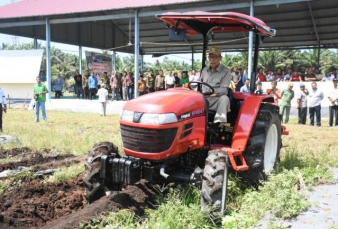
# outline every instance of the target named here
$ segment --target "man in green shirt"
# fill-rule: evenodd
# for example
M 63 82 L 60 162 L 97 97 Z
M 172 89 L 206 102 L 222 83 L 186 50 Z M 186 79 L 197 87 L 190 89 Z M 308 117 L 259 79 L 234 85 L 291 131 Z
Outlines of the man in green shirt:
M 293 83 L 289 83 L 288 86 L 288 88 L 282 91 L 281 95 L 280 112 L 280 113 L 282 117 L 282 122 L 283 120 L 284 111 L 286 111 L 285 124 L 288 123 L 289 119 L 289 117 L 291 106 L 291 101 L 294 97 L 294 91 L 292 90 L 293 86 Z
M 36 79 L 38 84 L 34 85 L 33 91 L 35 100 L 35 111 L 36 109 L 35 116 L 35 122 L 39 122 L 39 112 L 41 106 L 42 113 L 42 117 L 45 122 L 47 118 L 46 116 L 45 105 L 46 97 L 46 93 L 48 93 L 48 90 L 45 84 L 41 82 L 41 78 L 38 76 Z

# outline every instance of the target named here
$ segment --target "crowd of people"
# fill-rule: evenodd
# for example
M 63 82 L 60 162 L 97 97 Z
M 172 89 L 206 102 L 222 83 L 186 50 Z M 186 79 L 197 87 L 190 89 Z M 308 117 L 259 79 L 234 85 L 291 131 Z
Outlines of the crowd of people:
M 177 87 L 187 87 L 188 82 L 197 81 L 202 81 L 210 84 L 213 88 L 217 88 L 217 93 L 208 97 L 210 108 L 217 111 L 215 120 L 220 123 L 226 123 L 226 113 L 230 111 L 228 93 L 228 87 L 234 91 L 250 92 L 250 81 L 247 68 L 243 69 L 235 66 L 232 71 L 221 64 L 221 50 L 217 47 L 211 47 L 209 51 L 208 56 L 210 66 L 206 67 L 198 74 L 194 69 L 190 72 L 186 71 L 173 71 L 172 69 L 140 71 L 140 79 L 135 83 L 133 73 L 124 71 L 123 72 L 113 71 L 110 76 L 106 71 L 101 75 L 92 71 L 86 70 L 83 77 L 77 70 L 73 77 L 76 97 L 90 100 L 98 98 L 99 102 L 102 103 L 101 115 L 106 115 L 106 103 L 110 100 L 121 100 L 125 101 L 133 99 L 135 95 L 134 89 L 136 84 L 136 88 L 140 96 L 145 94 Z M 332 106 L 329 107 L 330 120 L 329 121 L 329 126 L 333 126 L 333 119 L 335 119 L 335 126 L 337 126 L 338 110 L 338 94 L 337 90 L 338 70 L 326 71 L 324 77 L 320 72 L 318 68 L 314 69 L 310 66 L 304 74 L 290 68 L 286 71 L 280 68 L 264 72 L 264 68 L 259 68 L 257 72 L 255 93 L 260 94 L 269 94 L 273 95 L 275 103 L 280 105 L 280 112 L 284 123 L 288 123 L 291 106 L 291 102 L 295 97 L 297 100 L 299 124 L 306 124 L 307 109 L 310 114 L 310 125 L 314 125 L 316 117 L 316 126 L 321 126 L 321 102 L 324 98 L 323 92 L 318 89 L 316 81 L 333 82 L 333 87 L 332 92 L 328 98 Z M 52 84 L 55 92 L 55 98 L 61 98 L 64 82 L 60 74 L 59 74 Z M 303 83 L 300 84 L 300 93 L 295 95 L 293 89 L 293 82 L 311 82 L 312 89 L 307 90 Z M 277 86 L 278 82 L 290 82 L 287 89 L 280 91 Z M 262 88 L 262 82 L 271 82 L 271 88 L 265 91 Z M 39 105 L 43 110 L 44 106 L 41 102 L 46 97 L 42 95 L 37 101 L 41 103 Z M 37 113 L 36 121 L 40 121 Z M 44 93 L 49 92 L 45 88 Z M 224 104 L 219 107 L 219 103 Z M 218 84 L 214 85 L 216 80 Z

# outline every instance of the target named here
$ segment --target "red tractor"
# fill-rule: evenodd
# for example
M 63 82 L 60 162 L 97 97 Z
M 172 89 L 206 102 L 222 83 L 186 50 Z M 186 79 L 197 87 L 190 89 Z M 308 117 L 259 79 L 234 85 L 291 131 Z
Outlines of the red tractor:
M 84 184 L 86 197 L 90 203 L 110 190 L 119 191 L 123 185 L 132 185 L 143 179 L 153 182 L 178 182 L 189 183 L 202 189 L 202 204 L 218 208 L 223 212 L 225 208 L 227 188 L 228 168 L 238 173 L 243 180 L 257 185 L 260 181 L 265 180 L 267 175 L 272 172 L 278 161 L 281 145 L 281 134 L 289 134 L 281 124 L 278 106 L 271 95 L 254 93 L 259 45 L 263 36 L 271 37 L 275 35 L 275 30 L 271 29 L 262 21 L 256 18 L 239 13 L 227 12 L 220 13 L 200 12 L 189 12 L 185 13 L 167 13 L 156 16 L 167 24 L 171 30 L 171 38 L 175 40 L 182 39 L 185 35 L 194 35 L 199 33 L 203 34 L 203 68 L 205 63 L 208 38 L 208 32 L 246 32 L 251 31 L 256 34 L 253 70 L 250 87 L 251 93 L 229 92 L 231 111 L 227 116 L 228 122 L 226 126 L 214 128 L 212 124 L 215 112 L 209 111 L 205 94 L 201 87 L 211 87 L 207 84 L 202 82 L 192 82 L 197 84 L 197 90 L 186 88 L 174 88 L 144 95 L 126 103 L 120 118 L 120 123 L 124 154 L 120 152 L 113 143 L 107 142 L 97 143 L 89 153 L 85 166 Z

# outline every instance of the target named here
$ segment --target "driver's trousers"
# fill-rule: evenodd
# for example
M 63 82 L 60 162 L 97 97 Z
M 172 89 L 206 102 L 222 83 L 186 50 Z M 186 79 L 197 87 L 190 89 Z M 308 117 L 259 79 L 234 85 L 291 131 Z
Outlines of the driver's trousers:
M 214 118 L 214 123 L 218 123 L 223 122 L 223 123 L 227 122 L 227 113 L 230 112 L 230 103 L 229 99 L 227 95 L 223 95 L 219 97 L 207 97 L 207 99 L 209 103 L 209 110 L 215 111 L 216 113 L 215 117 Z

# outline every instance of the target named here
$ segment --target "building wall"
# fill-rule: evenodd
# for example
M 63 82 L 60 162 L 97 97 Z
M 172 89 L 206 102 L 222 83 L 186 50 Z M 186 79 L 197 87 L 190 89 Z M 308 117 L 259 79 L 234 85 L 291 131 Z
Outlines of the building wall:
M 2 87 L 5 92 L 6 98 L 8 98 L 8 94 L 10 99 L 27 99 L 25 98 L 32 99 L 33 97 L 33 88 L 35 84 L 36 83 L 2 83 L 1 82 L 0 87 Z

